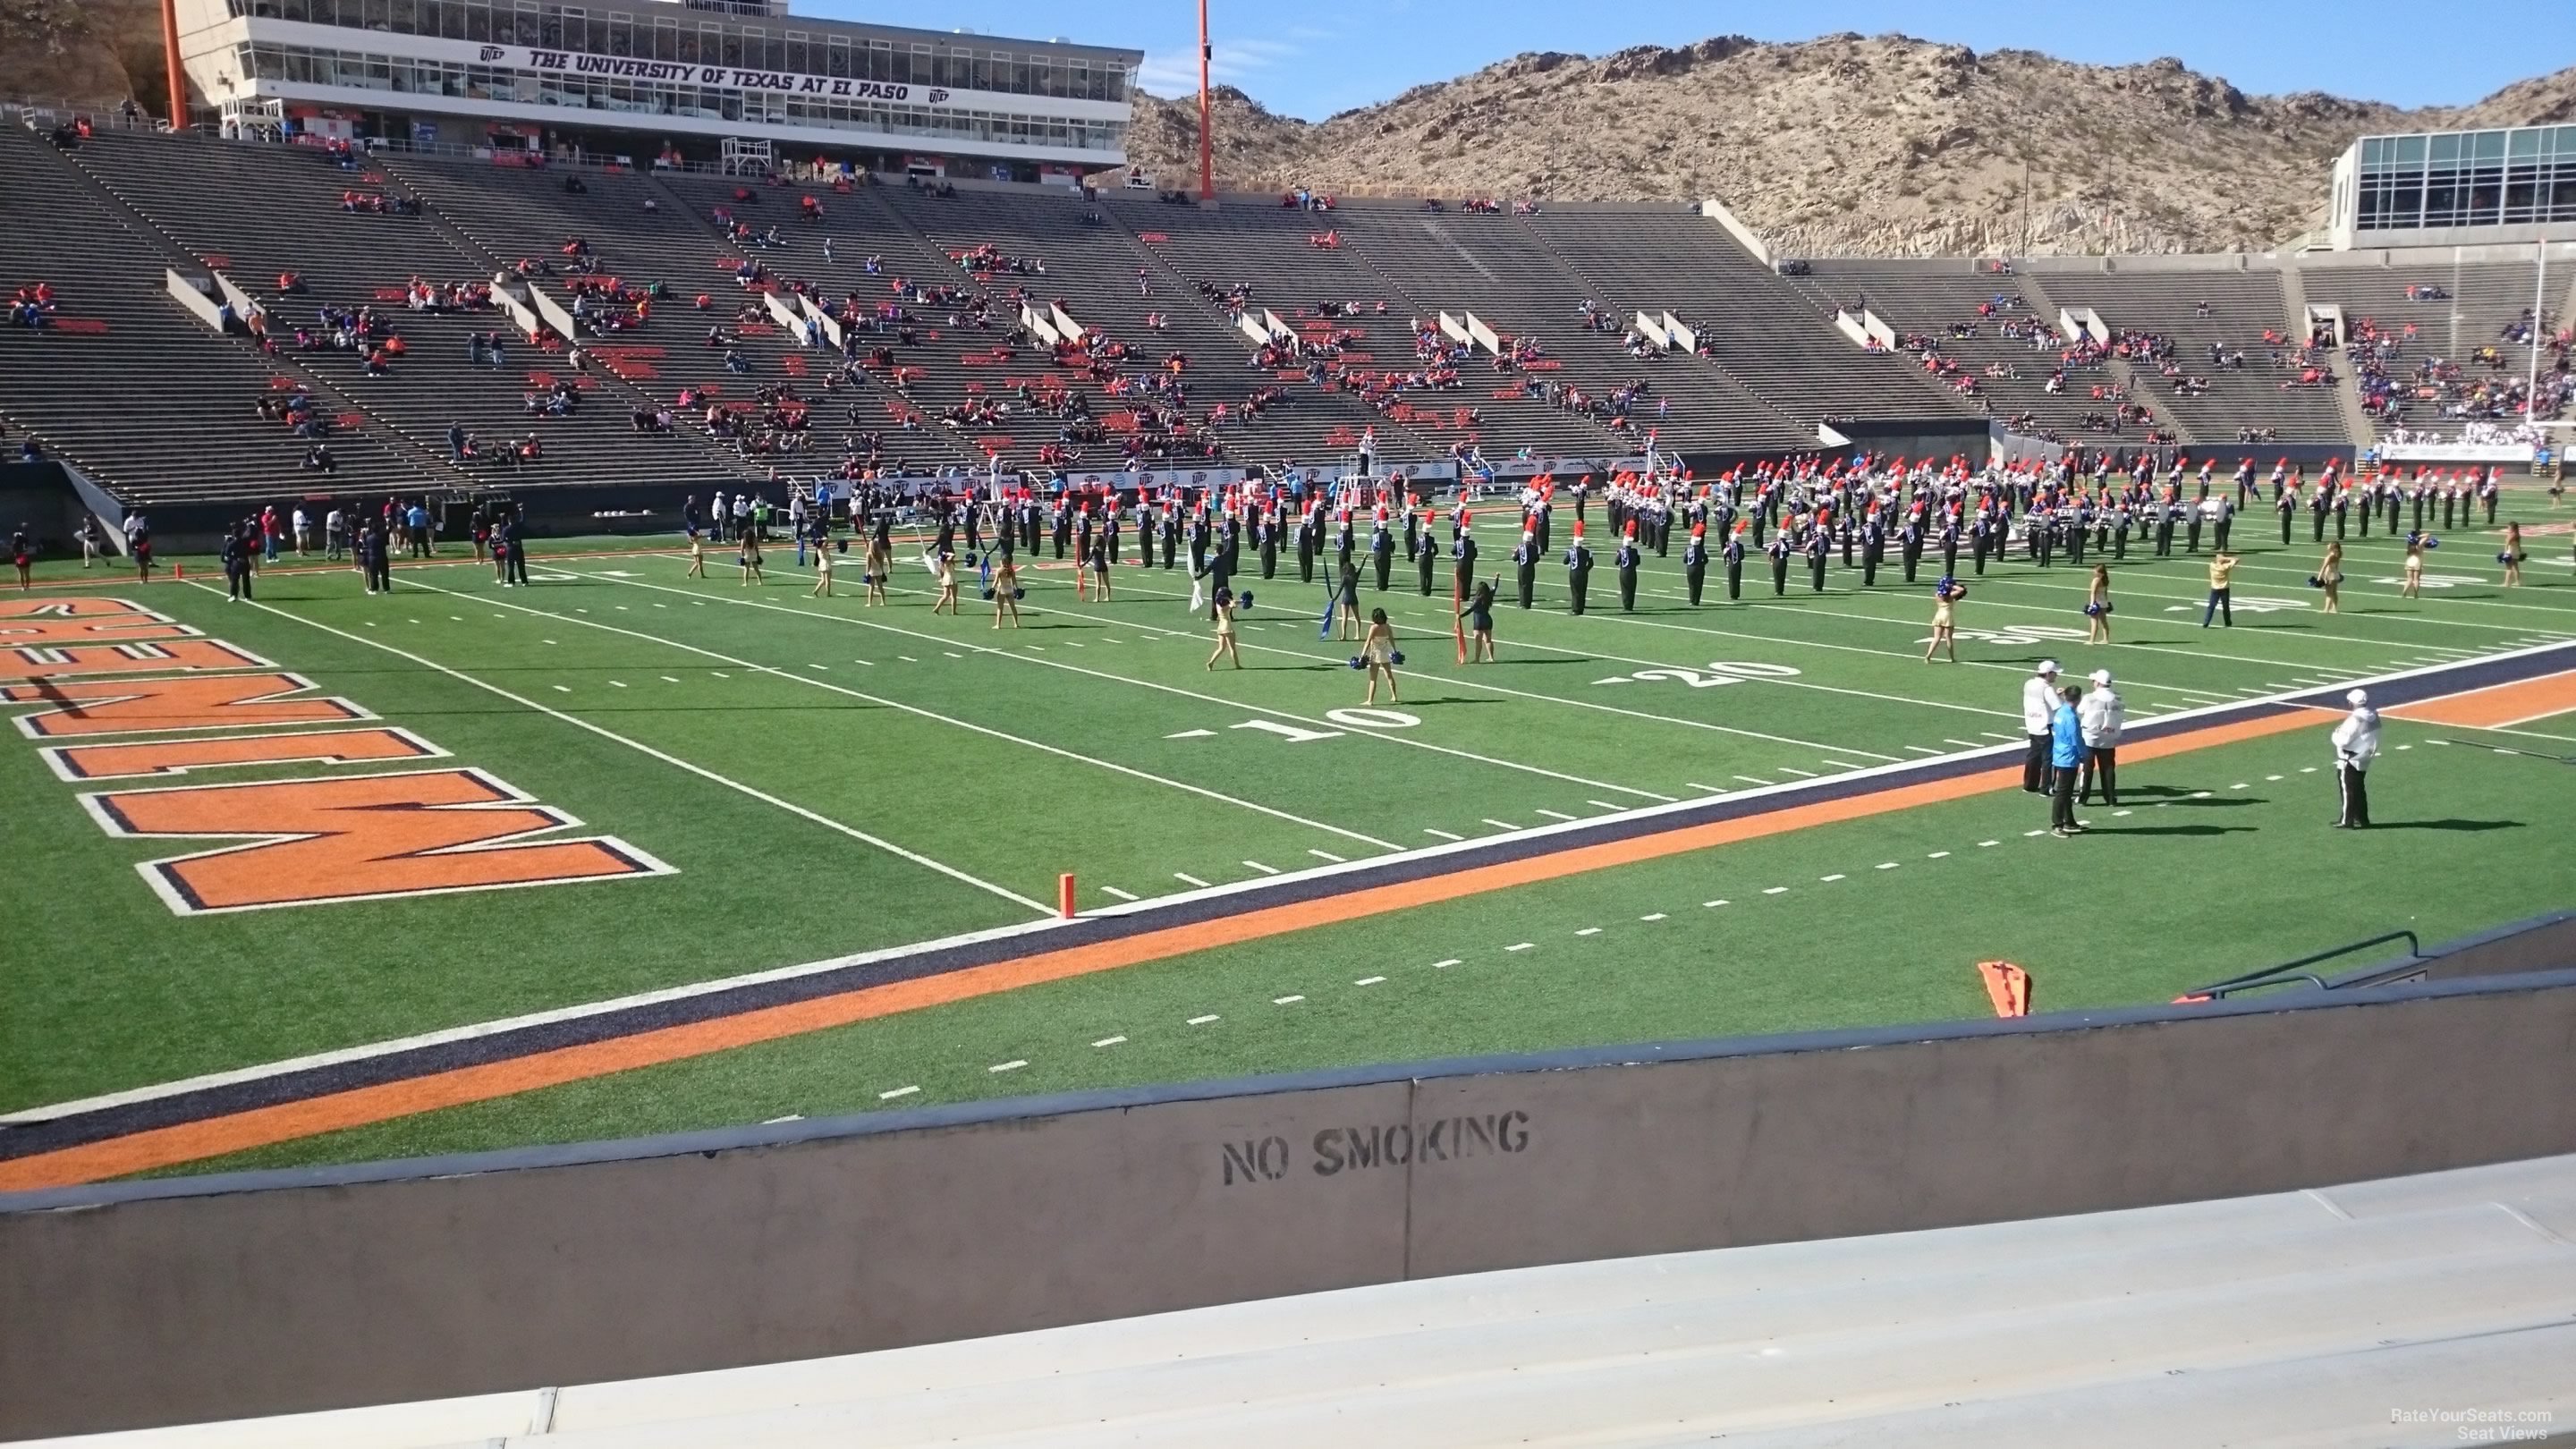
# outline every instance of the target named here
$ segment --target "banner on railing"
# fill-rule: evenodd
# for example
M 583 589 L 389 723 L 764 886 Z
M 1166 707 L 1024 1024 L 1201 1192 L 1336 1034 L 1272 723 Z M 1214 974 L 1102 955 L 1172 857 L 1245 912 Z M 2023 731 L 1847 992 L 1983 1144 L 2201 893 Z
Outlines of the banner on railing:
M 2383 462 L 2437 462 L 2490 464 L 2531 463 L 2537 450 L 2533 444 L 2438 442 L 2381 443 L 2375 450 L 2375 456 Z

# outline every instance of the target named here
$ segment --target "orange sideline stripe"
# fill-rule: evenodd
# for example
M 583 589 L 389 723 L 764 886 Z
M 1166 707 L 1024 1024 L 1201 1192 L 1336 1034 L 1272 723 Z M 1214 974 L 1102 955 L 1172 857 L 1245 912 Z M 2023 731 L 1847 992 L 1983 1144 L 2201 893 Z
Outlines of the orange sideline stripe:
M 2390 708 L 2388 716 L 2414 721 L 2474 728 L 2508 727 L 2576 709 L 2576 671 L 2568 671 Z
M 0 1191 L 22 1191 L 97 1181 L 718 1052 L 1315 927 L 1618 866 L 2019 787 L 2020 771 L 2013 766 L 1613 841 L 1309 900 L 661 1029 L 299 1100 L 0 1162 Z M 2123 747 L 2129 763 L 2323 725 L 2314 712 L 2286 710 Z

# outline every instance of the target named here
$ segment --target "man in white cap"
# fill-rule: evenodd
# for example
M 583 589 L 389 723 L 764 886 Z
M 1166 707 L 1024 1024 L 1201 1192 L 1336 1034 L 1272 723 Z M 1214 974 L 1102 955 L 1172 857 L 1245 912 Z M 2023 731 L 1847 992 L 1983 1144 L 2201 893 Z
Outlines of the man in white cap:
M 2028 747 L 2025 763 L 2023 789 L 2028 793 L 2050 793 L 2051 719 L 2060 702 L 2055 687 L 2060 665 L 2054 659 L 2044 659 L 2036 665 L 2033 677 L 2025 681 L 2022 697 L 2022 711 Z
M 2103 803 L 2116 809 L 2116 753 L 2125 725 L 2125 703 L 2113 688 L 2113 677 L 2108 669 L 2097 669 L 2088 677 L 2094 688 L 2083 697 L 2078 711 L 2085 756 L 2078 801 L 2089 804 L 2098 775 Z
M 2334 828 L 2368 828 L 2370 824 L 2366 788 L 2366 772 L 2379 751 L 2381 725 L 2379 713 L 2369 706 L 2367 692 L 2359 688 L 2348 692 L 2347 701 L 2353 708 L 2332 734 L 2340 795 L 2340 816 Z

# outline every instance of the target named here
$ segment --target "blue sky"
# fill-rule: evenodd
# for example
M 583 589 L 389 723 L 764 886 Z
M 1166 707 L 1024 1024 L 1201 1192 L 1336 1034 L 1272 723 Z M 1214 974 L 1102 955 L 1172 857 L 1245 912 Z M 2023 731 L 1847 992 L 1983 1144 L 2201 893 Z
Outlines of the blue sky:
M 2257 94 L 2316 89 L 2406 106 L 2466 104 L 2514 80 L 2576 64 L 2576 2 L 2527 0 L 2473 13 L 2411 0 L 2341 0 L 2325 5 L 2267 4 L 2254 0 L 2151 0 L 2147 3 L 1968 0 L 1809 0 L 1799 5 L 1745 4 L 1732 0 L 1628 0 L 1607 10 L 1561 0 L 1210 0 L 1217 80 L 1236 85 L 1276 112 L 1313 119 L 1390 98 L 1411 85 L 1452 77 L 1528 50 L 1598 54 L 1644 43 L 1675 45 L 1730 32 L 1767 40 L 1796 40 L 1839 31 L 1900 32 L 1979 49 L 2024 48 L 2091 63 L 2127 64 L 2169 55 Z M 1195 5 L 1189 0 L 1100 0 L 1079 6 L 1035 0 L 983 0 L 972 7 L 921 0 L 793 0 L 798 12 L 951 30 L 965 14 L 985 33 L 1068 39 L 1144 50 L 1146 89 L 1168 96 L 1196 90 Z

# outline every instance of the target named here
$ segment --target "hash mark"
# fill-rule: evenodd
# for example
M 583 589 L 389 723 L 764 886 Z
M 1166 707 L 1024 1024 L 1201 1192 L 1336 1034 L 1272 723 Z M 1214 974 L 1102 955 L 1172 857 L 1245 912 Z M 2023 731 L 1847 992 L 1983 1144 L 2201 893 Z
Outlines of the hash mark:
M 1936 859 L 1945 858 L 1952 854 L 1950 851 L 1945 850 L 1929 853 L 1926 858 L 1929 859 Z
M 996 1074 L 1024 1068 L 1029 1063 L 1024 1059 L 1016 1059 L 988 1067 L 988 1073 Z
M 1481 822 L 1509 832 L 1519 828 L 1515 825 L 1486 817 Z
M 1575 934 L 1579 937 L 1586 937 L 1600 934 L 1602 928 L 1596 927 L 1586 927 L 1578 930 Z
M 1639 917 L 1641 922 L 1653 922 L 1667 919 L 1667 913 L 1658 912 Z
M 1308 853 L 1329 862 L 1336 863 L 1343 863 L 1345 858 L 1327 851 L 1315 848 L 1309 848 Z
M 879 1093 L 879 1100 L 890 1100 L 919 1093 L 920 1089 L 917 1085 L 911 1085 Z
M 1101 891 L 1132 903 L 1140 898 L 1136 895 L 1116 887 L 1108 886 L 1102 886 Z
M 1432 969 L 1445 969 L 1462 963 L 1461 958 L 1450 958 L 1432 963 Z
M 1095 1048 L 1104 1048 L 1124 1043 L 1128 1039 L 1123 1035 L 1115 1035 L 1094 1041 L 1090 1044 Z
M 1505 948 L 1508 952 L 1518 952 L 1534 948 L 1535 942 L 1523 942 L 1510 945 Z
M 1572 821 L 1579 818 L 1573 815 L 1544 808 L 1537 808 L 1537 813 L 1562 821 Z
M 1767 895 L 1775 895 L 1788 892 L 1789 887 L 1773 887 L 1771 888 L 1766 888 L 1763 893 Z
M 1273 999 L 1273 1005 L 1282 1006 L 1301 1002 L 1307 999 L 1302 995 L 1290 995 Z
M 1183 873 L 1175 872 L 1175 878 L 1194 887 L 1207 888 L 1209 883 L 1202 879 Z
M 1240 863 L 1247 867 L 1265 875 L 1276 875 L 1282 872 L 1278 869 L 1256 861 L 1246 860 Z
M 1383 983 L 1387 978 L 1382 975 L 1359 979 L 1353 983 L 1355 987 L 1365 987 Z
M 1194 1026 L 1216 1022 L 1221 1018 L 1216 1014 L 1208 1014 L 1188 1019 L 1186 1024 Z
M 1464 840 L 1463 836 L 1434 828 L 1425 828 L 1424 833 L 1453 842 Z
M 1846 878 L 1844 874 L 1840 873 L 1835 873 L 1820 877 L 1820 881 L 1827 883 L 1838 881 Z

